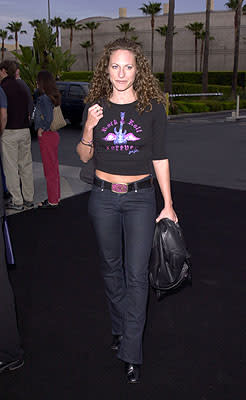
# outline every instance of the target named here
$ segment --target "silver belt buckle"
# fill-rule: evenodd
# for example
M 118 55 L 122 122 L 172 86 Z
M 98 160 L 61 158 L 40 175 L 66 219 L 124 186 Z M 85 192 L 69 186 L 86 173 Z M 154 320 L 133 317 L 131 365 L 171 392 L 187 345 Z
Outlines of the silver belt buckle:
M 117 193 L 124 194 L 128 192 L 128 184 L 124 183 L 113 183 L 112 182 L 111 187 L 112 192 Z

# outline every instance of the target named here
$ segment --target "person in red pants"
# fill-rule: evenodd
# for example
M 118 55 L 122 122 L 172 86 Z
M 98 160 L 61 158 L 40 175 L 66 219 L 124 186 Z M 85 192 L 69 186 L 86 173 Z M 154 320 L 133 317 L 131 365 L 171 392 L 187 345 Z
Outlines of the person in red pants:
M 59 142 L 60 140 L 59 133 L 55 131 L 51 131 L 50 127 L 53 119 L 53 108 L 61 104 L 61 96 L 59 90 L 57 89 L 55 80 L 51 73 L 45 70 L 39 72 L 37 79 L 37 85 L 40 95 L 37 100 L 34 118 L 35 128 L 38 133 L 38 137 L 43 165 L 44 173 L 46 179 L 48 199 L 41 202 L 38 206 L 40 208 L 55 208 L 59 205 L 60 199 L 60 177 L 59 172 L 58 149 Z

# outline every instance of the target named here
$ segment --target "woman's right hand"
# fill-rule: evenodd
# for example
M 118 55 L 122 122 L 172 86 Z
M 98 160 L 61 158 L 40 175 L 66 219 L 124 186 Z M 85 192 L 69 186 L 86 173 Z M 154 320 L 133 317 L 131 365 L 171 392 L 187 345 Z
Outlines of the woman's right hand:
M 87 117 L 86 124 L 85 123 L 87 129 L 92 129 L 97 125 L 99 121 L 103 116 L 103 109 L 99 104 L 95 104 L 88 109 L 88 113 Z

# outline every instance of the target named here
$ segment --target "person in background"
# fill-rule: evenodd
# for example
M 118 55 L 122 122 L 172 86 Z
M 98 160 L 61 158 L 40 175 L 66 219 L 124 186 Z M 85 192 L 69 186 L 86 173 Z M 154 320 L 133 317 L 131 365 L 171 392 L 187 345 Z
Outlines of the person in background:
M 20 85 L 24 88 L 28 96 L 28 102 L 29 118 L 31 118 L 33 111 L 33 97 L 31 91 L 29 87 L 23 79 L 21 78 L 20 73 L 20 67 L 19 63 L 16 62 L 16 79 Z
M 5 128 L 7 121 L 7 98 L 2 88 L 0 86 L 0 136 Z M 3 170 L 2 162 L 1 157 L 1 151 L 0 154 L 0 168 L 1 172 L 2 182 L 4 193 L 3 195 L 5 199 L 8 199 L 10 196 L 10 194 L 7 189 L 6 184 L 5 176 Z M 1 146 L 1 141 L 0 144 Z
M 37 85 L 40 95 L 37 99 L 34 117 L 35 130 L 37 131 L 43 165 L 44 173 L 46 179 L 48 199 L 45 200 L 38 204 L 39 208 L 54 208 L 58 207 L 60 200 L 60 177 L 59 172 L 58 149 L 60 139 L 59 132 L 51 131 L 50 128 L 53 118 L 53 108 L 61 104 L 61 96 L 59 91 L 56 86 L 56 82 L 51 73 L 47 71 L 40 71 L 37 78 Z
M 34 207 L 33 199 L 34 193 L 34 189 L 32 165 L 31 144 L 31 139 L 29 127 L 30 120 L 28 100 L 28 96 L 26 90 L 20 85 L 16 79 L 16 63 L 13 61 L 5 60 L 0 65 L 0 74 L 1 86 L 4 91 L 7 98 L 7 122 L 1 138 L 2 150 L 2 158 L 3 168 L 6 179 L 6 184 L 11 196 L 11 200 L 7 203 L 6 208 L 21 211 L 25 208 L 28 209 Z
M 20 341 L 17 325 L 13 291 L 9 282 L 5 256 L 5 247 L 3 233 L 4 204 L 3 195 L 2 175 L 0 173 L 0 373 L 9 370 L 13 370 L 19 368 L 24 364 L 24 359 L 23 357 L 24 353 Z M 4 130 L 7 120 L 7 99 L 2 89 L 0 87 L 0 134 Z
M 5 93 L 1 87 L 0 88 L 0 133 L 2 134 L 3 130 L 4 131 L 7 121 L 7 98 L 5 94 Z
M 77 151 L 82 161 L 86 162 L 93 157 L 96 169 L 94 182 L 89 201 L 89 211 L 97 237 L 106 294 L 108 301 L 112 324 L 113 339 L 111 348 L 117 351 L 118 358 L 124 362 L 127 382 L 132 384 L 140 382 L 140 366 L 143 362 L 142 340 L 145 325 L 149 283 L 148 282 L 148 267 L 154 232 L 155 222 L 166 217 L 177 222 L 177 216 L 173 208 L 171 195 L 169 165 L 166 150 L 166 128 L 165 99 L 157 81 L 153 74 L 140 46 L 131 40 L 119 39 L 105 46 L 103 55 L 99 60 L 91 83 L 83 118 L 83 129 L 82 138 L 77 147 Z M 155 193 L 153 183 L 152 164 L 164 199 L 165 206 L 156 220 Z

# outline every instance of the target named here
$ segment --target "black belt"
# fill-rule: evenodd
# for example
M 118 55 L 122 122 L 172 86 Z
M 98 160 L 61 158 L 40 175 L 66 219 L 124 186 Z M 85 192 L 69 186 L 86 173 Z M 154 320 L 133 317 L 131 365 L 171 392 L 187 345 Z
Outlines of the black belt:
M 133 190 L 136 191 L 139 189 L 148 188 L 152 186 L 153 184 L 153 177 L 146 178 L 146 179 L 133 182 L 129 183 L 113 183 L 99 179 L 99 178 L 95 177 L 94 180 L 94 185 L 95 185 L 101 188 L 102 190 L 106 189 L 110 190 L 115 193 L 118 193 L 123 194 Z

